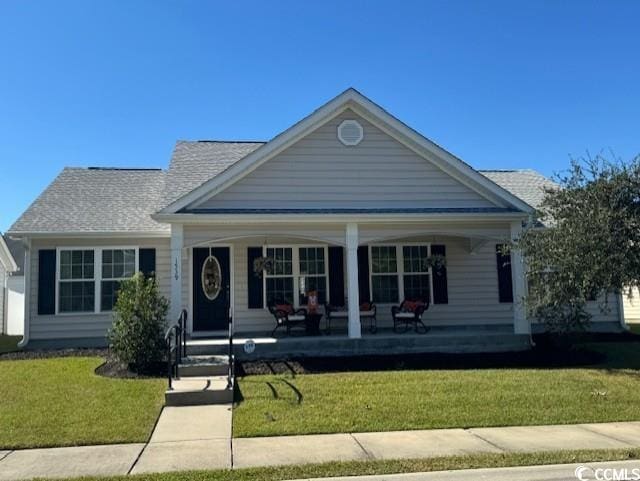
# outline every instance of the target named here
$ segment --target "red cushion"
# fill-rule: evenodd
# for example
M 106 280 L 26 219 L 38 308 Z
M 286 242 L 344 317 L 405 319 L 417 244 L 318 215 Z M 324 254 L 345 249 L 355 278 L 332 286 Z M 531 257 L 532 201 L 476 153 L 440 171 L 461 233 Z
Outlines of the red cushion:
M 367 302 L 364 302 L 360 304 L 360 310 L 363 311 L 367 311 L 371 310 L 371 303 Z
M 288 314 L 293 314 L 294 311 L 292 306 L 288 304 L 276 304 L 275 306 L 276 310 L 279 310 L 284 312 Z
M 421 301 L 404 301 L 403 308 L 406 310 L 411 312 L 415 312 L 418 307 L 422 307 L 426 304 L 425 303 Z

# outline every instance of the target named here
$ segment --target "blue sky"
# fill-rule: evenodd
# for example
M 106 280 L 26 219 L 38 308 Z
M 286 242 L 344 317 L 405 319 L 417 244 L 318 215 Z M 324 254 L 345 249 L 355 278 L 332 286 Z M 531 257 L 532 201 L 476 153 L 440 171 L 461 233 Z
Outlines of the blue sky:
M 64 166 L 167 166 L 175 139 L 269 139 L 351 85 L 414 128 L 478 168 L 534 168 L 548 175 L 564 168 L 570 156 L 611 150 L 625 159 L 640 153 L 640 36 L 636 35 L 640 9 L 639 1 L 415 1 L 226 1 L 39 1 L 3 0 L 0 6 L 0 228 L 4 232 Z

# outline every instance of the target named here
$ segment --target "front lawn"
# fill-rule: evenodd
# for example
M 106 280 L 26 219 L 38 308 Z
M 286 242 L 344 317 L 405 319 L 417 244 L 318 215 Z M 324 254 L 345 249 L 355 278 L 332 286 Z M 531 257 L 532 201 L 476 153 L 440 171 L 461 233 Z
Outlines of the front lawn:
M 607 359 L 595 366 L 572 368 L 529 367 L 402 370 L 363 372 L 342 372 L 318 374 L 277 374 L 247 376 L 238 380 L 239 400 L 233 419 L 234 436 L 239 437 L 323 433 L 381 431 L 463 427 L 553 424 L 640 420 L 640 342 L 596 344 L 591 347 L 607 355 Z
M 114 443 L 143 442 L 148 439 L 163 404 L 165 381 L 161 379 L 115 379 L 98 376 L 93 372 L 104 360 L 98 357 L 62 357 L 58 358 L 21 360 L 0 360 L 0 449 L 8 449 Z

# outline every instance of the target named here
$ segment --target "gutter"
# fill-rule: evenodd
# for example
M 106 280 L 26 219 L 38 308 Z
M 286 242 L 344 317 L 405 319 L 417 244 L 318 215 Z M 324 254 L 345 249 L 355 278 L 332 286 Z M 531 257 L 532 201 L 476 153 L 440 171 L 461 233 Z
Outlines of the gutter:
M 30 329 L 30 320 L 31 290 L 31 255 L 32 251 L 31 246 L 31 239 L 26 237 L 22 240 L 25 246 L 24 275 L 25 288 L 24 301 L 24 314 L 23 335 L 23 339 L 17 344 L 18 348 L 22 349 L 26 347 L 29 341 Z

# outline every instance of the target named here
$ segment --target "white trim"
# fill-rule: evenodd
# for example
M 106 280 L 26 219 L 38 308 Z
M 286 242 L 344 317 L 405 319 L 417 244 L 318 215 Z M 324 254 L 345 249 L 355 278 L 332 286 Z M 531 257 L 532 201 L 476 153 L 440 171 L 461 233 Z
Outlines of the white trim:
M 299 248 L 323 248 L 324 256 L 325 271 L 324 275 L 326 282 L 326 301 L 330 303 L 330 278 L 329 271 L 328 250 L 329 244 L 321 243 L 323 244 L 270 244 L 262 246 L 262 255 L 266 257 L 266 249 L 273 248 L 292 248 L 292 275 L 262 275 L 263 287 L 263 309 L 267 309 L 267 300 L 266 283 L 267 277 L 272 278 L 293 278 L 294 304 L 294 308 L 300 308 L 299 299 L 299 281 L 300 277 L 322 277 L 322 275 L 300 275 L 299 252 Z
M 68 317 L 81 316 L 89 314 L 96 314 L 109 315 L 114 311 L 110 310 L 101 310 L 101 284 L 103 280 L 118 280 L 116 279 L 102 279 L 102 254 L 104 250 L 135 250 L 135 265 L 134 274 L 139 271 L 139 246 L 102 246 L 98 247 L 92 246 L 60 246 L 56 248 L 56 274 L 54 291 L 55 293 L 55 316 L 64 317 Z M 59 286 L 60 282 L 90 282 L 91 280 L 94 284 L 94 311 L 84 311 L 60 312 L 59 307 Z M 61 251 L 93 251 L 94 255 L 94 275 L 92 279 L 74 279 L 60 280 Z
M 98 231 L 84 232 L 62 231 L 53 231 L 49 232 L 43 231 L 11 231 L 7 234 L 12 238 L 30 237 L 35 239 L 42 238 L 79 238 L 83 239 L 88 238 L 120 238 L 124 239 L 139 238 L 170 238 L 170 230 L 164 231 Z
M 527 213 L 534 212 L 532 207 L 508 191 L 475 170 L 461 160 L 406 125 L 354 89 L 350 88 L 325 104 L 314 112 L 231 166 L 221 173 L 172 203 L 161 210 L 162 214 L 175 213 L 192 204 L 200 204 L 233 184 L 326 122 L 348 109 L 358 110 L 357 114 L 364 114 L 386 127 L 389 134 L 402 143 L 414 145 L 412 149 L 431 162 L 436 158 L 442 160 L 438 163 L 441 168 L 445 167 L 450 175 L 467 179 L 471 188 L 484 196 L 490 196 Z
M 397 243 L 379 242 L 371 243 L 367 245 L 368 251 L 369 283 L 370 301 L 382 306 L 390 306 L 398 303 L 405 299 L 404 286 L 404 255 L 402 248 L 406 246 L 427 246 L 427 257 L 431 257 L 431 250 L 432 242 L 422 242 L 416 241 L 414 242 L 395 242 Z M 398 279 L 398 296 L 399 298 L 397 302 L 377 303 L 373 298 L 373 290 L 372 279 L 374 275 L 387 275 L 391 276 L 395 273 L 380 273 L 374 274 L 372 267 L 372 247 L 395 247 L 396 251 L 396 258 L 397 270 L 395 274 Z M 427 274 L 429 276 L 430 300 L 430 304 L 434 304 L 433 293 L 433 270 L 430 266 L 426 272 L 412 273 L 406 275 L 423 275 Z
M 189 312 L 192 313 L 188 316 L 187 329 L 188 333 L 195 337 L 204 337 L 209 333 L 215 335 L 219 332 L 228 333 L 227 329 L 218 331 L 194 331 L 194 321 L 193 298 L 195 286 L 193 286 L 193 261 L 194 257 L 193 252 L 193 248 L 216 248 L 218 247 L 229 248 L 229 265 L 230 277 L 229 281 L 230 285 L 230 311 L 227 315 L 231 317 L 232 323 L 232 329 L 235 330 L 235 325 L 236 321 L 235 316 L 235 251 L 234 244 L 210 242 L 205 245 L 201 245 L 185 248 L 188 255 L 189 273 L 188 289 L 189 293 L 188 306 Z

